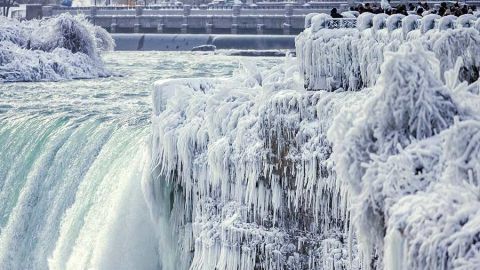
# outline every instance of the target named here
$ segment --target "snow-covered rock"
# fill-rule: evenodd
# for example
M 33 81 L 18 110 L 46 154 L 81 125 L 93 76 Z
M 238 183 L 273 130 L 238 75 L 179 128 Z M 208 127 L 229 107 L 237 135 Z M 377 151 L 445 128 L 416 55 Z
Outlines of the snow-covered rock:
M 102 51 L 112 50 L 115 45 L 110 35 L 103 29 L 90 23 L 81 17 L 74 17 L 68 14 L 64 14 L 54 18 L 20 22 L 16 20 L 0 17 L 0 82 L 25 81 L 56 81 L 64 79 L 91 78 L 111 75 L 105 68 L 100 55 Z

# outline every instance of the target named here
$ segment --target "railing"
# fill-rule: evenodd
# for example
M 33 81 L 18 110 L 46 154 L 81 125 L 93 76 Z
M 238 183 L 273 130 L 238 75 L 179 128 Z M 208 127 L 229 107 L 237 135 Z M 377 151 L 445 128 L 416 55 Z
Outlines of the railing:
M 407 32 L 412 30 L 421 28 L 425 31 L 433 29 L 439 29 L 439 30 L 460 28 L 473 27 L 476 25 L 480 25 L 480 13 L 476 13 L 478 14 L 472 15 L 468 14 L 453 18 L 443 17 L 430 21 L 422 21 L 422 19 L 412 20 L 405 21 L 399 20 L 393 23 L 389 28 L 393 29 L 397 29 L 402 28 Z M 327 29 L 352 28 L 357 28 L 357 18 L 330 18 L 325 20 L 325 24 L 320 28 Z M 379 28 L 385 28 L 388 26 L 384 25 Z M 428 23 L 428 25 L 423 25 L 423 23 Z M 407 23 L 407 25 L 403 24 Z
M 355 18 L 334 18 L 326 20 L 326 28 L 330 29 L 347 28 L 356 28 L 357 23 L 357 19 Z

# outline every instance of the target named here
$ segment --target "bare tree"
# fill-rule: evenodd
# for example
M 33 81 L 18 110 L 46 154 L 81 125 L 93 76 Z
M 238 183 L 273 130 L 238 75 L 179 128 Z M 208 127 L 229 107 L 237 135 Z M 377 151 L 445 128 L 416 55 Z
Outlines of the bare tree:
M 9 16 L 8 15 L 10 9 L 13 5 L 14 4 L 14 0 L 0 0 L 1 10 L 1 15 L 5 16 Z

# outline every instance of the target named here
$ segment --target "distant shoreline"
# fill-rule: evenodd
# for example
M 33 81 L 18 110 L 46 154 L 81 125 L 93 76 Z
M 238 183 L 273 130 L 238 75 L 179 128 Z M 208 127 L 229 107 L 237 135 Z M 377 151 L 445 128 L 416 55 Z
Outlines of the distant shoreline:
M 211 45 L 215 46 L 217 50 L 227 50 L 231 49 L 236 50 L 291 50 L 295 49 L 295 35 L 258 35 L 212 34 L 111 34 L 116 43 L 115 51 L 190 51 L 195 47 L 206 45 Z

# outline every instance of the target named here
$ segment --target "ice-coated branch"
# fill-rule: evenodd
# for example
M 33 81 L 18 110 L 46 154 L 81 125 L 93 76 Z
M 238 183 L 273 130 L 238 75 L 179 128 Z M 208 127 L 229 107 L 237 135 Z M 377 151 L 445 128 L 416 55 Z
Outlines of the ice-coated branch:
M 398 50 L 400 44 L 406 41 L 418 40 L 425 49 L 433 51 L 440 62 L 441 71 L 445 72 L 453 67 L 458 56 L 469 60 L 465 63 L 464 72 L 461 79 L 470 82 L 478 80 L 479 63 L 478 50 L 480 42 L 480 35 L 476 27 L 476 18 L 465 15 L 460 17 L 450 16 L 439 18 L 434 15 L 430 15 L 423 18 L 413 15 L 406 16 L 399 14 L 392 15 L 363 13 L 356 20 L 356 28 L 348 28 L 332 29 L 328 28 L 330 17 L 324 14 L 311 16 L 306 19 L 306 25 L 312 25 L 296 38 L 296 49 L 301 72 L 304 78 L 304 87 L 309 90 L 322 90 L 333 91 L 338 89 L 351 90 L 357 90 L 374 85 L 380 73 L 380 67 L 384 60 L 384 53 Z
M 352 118 L 349 109 L 339 115 L 328 133 L 328 140 L 333 143 L 332 159 L 334 160 L 337 177 L 349 181 L 352 223 L 356 231 L 364 269 L 380 268 L 389 269 L 451 269 L 455 267 L 470 267 L 478 261 L 478 249 L 476 240 L 478 212 L 470 204 L 478 204 L 479 196 L 477 164 L 479 147 L 478 134 L 478 118 L 460 96 L 468 92 L 468 87 L 462 90 L 452 91 L 443 84 L 438 60 L 433 52 L 426 51 L 420 46 L 408 43 L 401 46 L 397 53 L 386 53 L 379 78 L 370 97 L 362 108 L 355 108 L 356 116 Z M 352 124 L 341 124 L 346 121 Z

